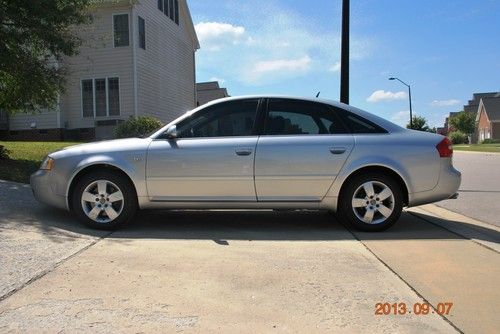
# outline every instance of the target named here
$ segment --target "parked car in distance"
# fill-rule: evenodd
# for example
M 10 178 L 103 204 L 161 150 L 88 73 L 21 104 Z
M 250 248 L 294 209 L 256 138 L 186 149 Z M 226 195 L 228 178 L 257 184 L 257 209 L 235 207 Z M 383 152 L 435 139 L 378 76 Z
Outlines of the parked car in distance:
M 462 176 L 452 165 L 453 148 L 450 141 L 441 135 L 407 130 L 379 117 L 347 105 L 328 100 L 274 96 L 250 96 L 221 99 L 195 109 L 170 123 L 147 138 L 134 138 L 78 145 L 50 154 L 31 178 L 31 185 L 35 196 L 40 202 L 71 211 L 84 223 L 94 228 L 115 229 L 130 221 L 138 209 L 302 209 L 335 211 L 340 219 L 363 231 L 382 231 L 393 225 L 399 218 L 403 208 L 455 198 Z

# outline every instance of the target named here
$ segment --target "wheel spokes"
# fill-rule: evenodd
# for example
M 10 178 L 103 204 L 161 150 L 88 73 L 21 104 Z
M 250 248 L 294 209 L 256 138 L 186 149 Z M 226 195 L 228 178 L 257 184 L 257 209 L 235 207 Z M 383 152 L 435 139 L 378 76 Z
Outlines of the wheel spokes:
M 358 198 L 353 198 L 352 203 L 352 207 L 356 208 L 365 207 L 366 207 L 366 199 Z
M 391 215 L 393 210 L 392 210 L 384 205 L 380 205 L 377 209 L 385 218 L 387 218 Z
M 94 219 L 92 220 L 97 220 L 97 219 L 99 215 L 102 210 L 97 206 L 95 206 L 88 214 L 89 218 Z
M 123 199 L 123 195 L 121 191 L 116 191 L 116 192 L 110 195 L 109 196 L 109 202 L 113 203 L 118 201 L 122 201 Z
M 82 195 L 82 200 L 86 202 L 88 202 L 95 203 L 96 201 L 97 195 L 95 195 L 89 192 L 84 192 Z
M 106 181 L 100 180 L 102 181 L 98 181 L 97 184 L 98 193 L 99 195 L 103 195 L 107 194 L 107 185 Z
M 386 188 L 378 194 L 377 197 L 380 201 L 382 201 L 388 198 L 393 195 L 391 190 L 388 188 Z
M 113 220 L 117 218 L 118 216 L 118 214 L 112 206 L 107 206 L 104 210 L 106 213 L 109 219 Z
M 363 184 L 363 188 L 367 196 L 370 197 L 375 195 L 373 184 L 372 182 L 365 182 L 367 183 Z
M 373 220 L 375 211 L 373 210 L 367 209 L 363 219 L 366 223 L 371 224 Z

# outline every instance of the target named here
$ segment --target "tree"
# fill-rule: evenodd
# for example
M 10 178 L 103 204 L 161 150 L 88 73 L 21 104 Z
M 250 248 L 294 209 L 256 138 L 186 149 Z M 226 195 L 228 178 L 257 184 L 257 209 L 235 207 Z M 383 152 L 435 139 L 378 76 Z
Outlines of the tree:
M 409 122 L 407 125 L 407 128 L 410 129 L 421 131 L 423 131 L 430 132 L 431 130 L 429 127 L 425 118 L 421 116 L 413 116 L 412 123 L 411 127 Z
M 450 122 L 451 126 L 456 130 L 462 132 L 468 136 L 472 135 L 475 131 L 476 127 L 476 114 L 472 112 L 465 112 L 463 111 L 450 118 Z
M 60 63 L 65 56 L 72 56 L 77 53 L 80 42 L 72 27 L 90 22 L 91 18 L 86 9 L 92 0 L 0 0 L 0 110 L 5 110 L 9 112 L 24 111 L 31 111 L 41 108 L 49 108 L 56 104 L 59 94 L 64 91 L 64 81 L 65 69 Z

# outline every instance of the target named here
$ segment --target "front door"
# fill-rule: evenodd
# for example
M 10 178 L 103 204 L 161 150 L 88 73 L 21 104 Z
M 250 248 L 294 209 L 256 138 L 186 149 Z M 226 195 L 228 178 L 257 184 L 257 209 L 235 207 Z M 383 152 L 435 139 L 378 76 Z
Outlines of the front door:
M 258 201 L 320 201 L 326 194 L 346 160 L 354 146 L 353 136 L 345 129 L 332 110 L 327 106 L 320 103 L 280 99 L 270 99 L 268 103 L 263 134 L 258 140 L 255 165 L 255 183 Z
M 254 133 L 254 126 L 259 99 L 250 99 L 223 103 L 212 106 L 198 112 L 177 124 L 178 138 L 174 139 L 155 139 L 149 147 L 146 176 L 149 198 L 154 201 L 256 201 L 256 196 L 253 176 L 255 151 L 258 137 Z

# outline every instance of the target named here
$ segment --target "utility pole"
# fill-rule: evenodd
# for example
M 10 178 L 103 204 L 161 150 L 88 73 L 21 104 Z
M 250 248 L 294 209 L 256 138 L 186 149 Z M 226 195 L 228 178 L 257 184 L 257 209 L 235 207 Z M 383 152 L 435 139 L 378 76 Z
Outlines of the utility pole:
M 341 77 L 340 82 L 340 102 L 347 104 L 349 104 L 349 67 L 350 45 L 350 0 L 343 0 L 342 9 L 342 34 L 341 57 Z

